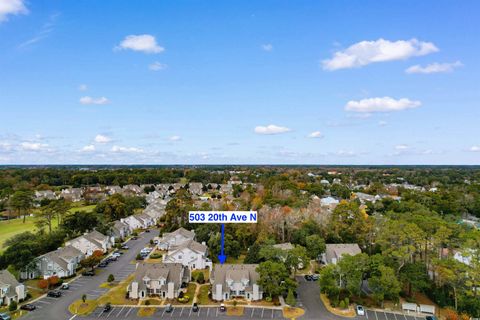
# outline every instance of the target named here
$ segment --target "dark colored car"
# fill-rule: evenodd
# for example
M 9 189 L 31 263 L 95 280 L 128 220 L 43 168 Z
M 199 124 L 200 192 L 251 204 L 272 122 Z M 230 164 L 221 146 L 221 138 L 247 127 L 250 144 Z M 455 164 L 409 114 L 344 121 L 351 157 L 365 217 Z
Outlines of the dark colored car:
M 112 308 L 110 303 L 107 303 L 104 307 L 103 312 L 109 312 Z
M 95 276 L 95 272 L 93 271 L 84 271 L 82 274 L 82 276 Z
M 110 257 L 105 261 L 111 262 L 115 262 L 119 260 L 118 259 L 117 257 L 112 257 L 114 256 Z
M 192 311 L 194 312 L 198 312 L 199 310 L 198 304 L 196 303 L 194 303 L 192 307 Z
M 25 304 L 26 305 L 22 305 L 20 308 L 20 309 L 30 311 L 32 311 L 36 309 L 36 306 L 32 304 Z
M 313 281 L 313 279 L 311 275 L 305 275 L 304 277 L 306 281 Z
M 107 267 L 108 265 L 108 263 L 104 262 L 102 262 L 98 264 L 98 267 L 103 268 Z
M 182 282 L 181 287 L 182 288 L 187 288 L 188 287 L 188 283 L 186 282 Z
M 429 315 L 428 317 L 427 315 L 425 319 L 428 320 L 437 320 L 437 317 L 432 315 Z
M 220 306 L 219 310 L 222 312 L 225 312 L 226 310 L 226 306 L 222 303 Z
M 60 291 L 55 291 L 56 290 L 52 291 L 49 291 L 47 294 L 48 297 L 52 297 L 59 298 L 63 295 L 62 294 Z
M 146 233 L 150 233 L 150 230 L 148 229 L 145 230 Z

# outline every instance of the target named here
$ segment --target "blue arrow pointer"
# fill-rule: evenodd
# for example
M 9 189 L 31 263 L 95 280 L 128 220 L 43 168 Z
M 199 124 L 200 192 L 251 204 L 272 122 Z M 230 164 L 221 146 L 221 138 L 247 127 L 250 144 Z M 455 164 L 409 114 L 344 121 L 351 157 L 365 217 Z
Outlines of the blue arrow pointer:
M 218 259 L 221 264 L 224 264 L 226 260 L 227 257 L 224 252 L 224 243 L 225 227 L 223 223 L 221 226 L 221 248 L 220 255 L 218 255 Z

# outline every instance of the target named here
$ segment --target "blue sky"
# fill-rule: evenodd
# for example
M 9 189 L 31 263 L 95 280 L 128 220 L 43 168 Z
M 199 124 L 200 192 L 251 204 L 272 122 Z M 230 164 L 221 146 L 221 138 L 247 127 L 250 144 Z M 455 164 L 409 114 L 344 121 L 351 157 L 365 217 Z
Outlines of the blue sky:
M 480 3 L 475 1 L 226 1 L 51 1 L 0 0 L 0 164 L 393 164 L 480 164 L 479 48 Z

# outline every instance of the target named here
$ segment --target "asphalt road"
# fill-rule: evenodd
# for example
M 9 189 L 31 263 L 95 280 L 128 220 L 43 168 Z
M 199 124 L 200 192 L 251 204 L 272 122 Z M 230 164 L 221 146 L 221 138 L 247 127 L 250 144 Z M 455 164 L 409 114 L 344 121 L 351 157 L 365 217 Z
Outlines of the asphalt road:
M 68 310 L 68 306 L 77 300 L 81 299 L 82 295 L 86 294 L 88 299 L 95 299 L 102 295 L 108 289 L 99 288 L 99 285 L 106 282 L 109 274 L 113 274 L 116 280 L 120 281 L 124 279 L 135 270 L 135 265 L 129 263 L 136 258 L 136 256 L 149 242 L 149 241 L 159 234 L 156 229 L 149 233 L 144 233 L 139 236 L 137 240 L 131 240 L 126 243 L 130 248 L 115 262 L 110 263 L 105 269 L 99 269 L 100 273 L 92 277 L 80 277 L 71 282 L 69 290 L 64 290 L 61 298 L 53 298 L 45 297 L 33 303 L 38 308 L 24 317 L 26 319 L 51 320 L 61 320 L 70 319 L 72 316 Z

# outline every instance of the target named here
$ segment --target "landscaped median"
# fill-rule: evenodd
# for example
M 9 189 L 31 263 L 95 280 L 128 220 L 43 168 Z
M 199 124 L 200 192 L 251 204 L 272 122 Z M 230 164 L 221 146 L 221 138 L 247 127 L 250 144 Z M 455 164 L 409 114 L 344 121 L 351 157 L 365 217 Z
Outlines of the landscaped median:
M 244 307 L 242 306 L 228 306 L 226 312 L 227 315 L 230 316 L 242 316 L 244 313 Z
M 154 307 L 139 307 L 139 309 L 137 313 L 137 316 L 142 317 L 148 317 L 153 316 L 156 310 L 156 308 Z
M 300 308 L 290 307 L 284 307 L 283 310 L 283 316 L 288 319 L 295 319 L 303 315 L 305 312 L 304 310 Z
M 77 300 L 68 307 L 68 310 L 73 314 L 81 315 L 85 315 L 89 314 L 95 310 L 98 304 L 95 300 L 85 300 L 85 302 L 82 300 Z
M 340 309 L 332 307 L 328 298 L 325 294 L 321 293 L 320 298 L 325 306 L 329 312 L 333 313 L 333 314 L 345 317 L 355 317 L 356 315 L 355 310 L 349 306 L 348 309 Z

